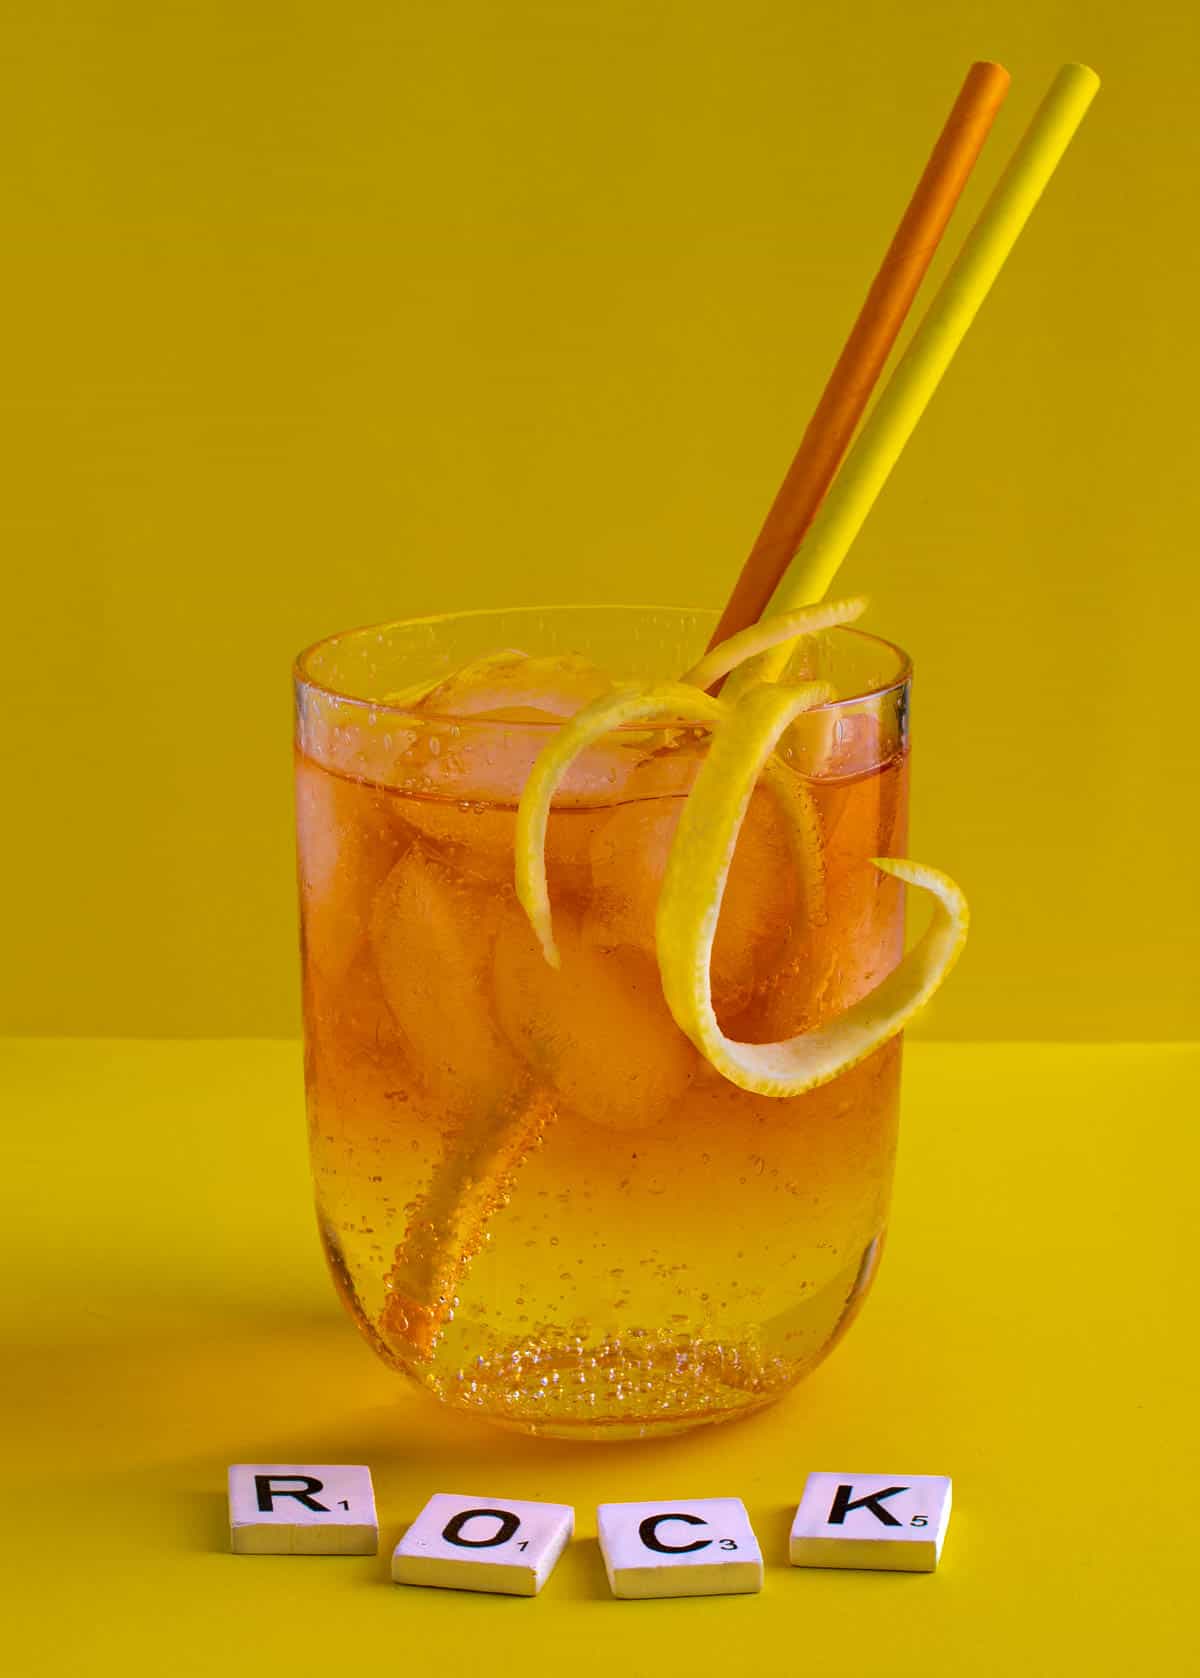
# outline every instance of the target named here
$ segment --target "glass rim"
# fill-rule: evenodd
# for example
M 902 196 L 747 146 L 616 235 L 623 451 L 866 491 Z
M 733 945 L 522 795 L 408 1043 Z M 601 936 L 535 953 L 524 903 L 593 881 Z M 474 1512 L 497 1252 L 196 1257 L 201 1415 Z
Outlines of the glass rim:
M 562 603 L 551 605 L 504 606 L 465 609 L 364 624 L 331 633 L 307 645 L 295 656 L 291 670 L 296 686 L 338 704 L 414 721 L 450 721 L 481 728 L 560 730 L 565 718 L 550 715 L 543 720 L 522 719 L 519 723 L 474 715 L 467 716 L 413 709 L 418 700 L 399 704 L 345 692 L 313 676 L 306 667 L 317 654 L 337 643 L 361 636 L 380 635 L 393 630 L 436 626 L 464 620 L 561 613 L 607 614 L 661 612 L 719 619 L 717 608 L 623 603 Z M 887 649 L 897 658 L 898 672 L 887 680 L 812 708 L 814 712 L 829 711 L 883 698 L 909 684 L 914 670 L 910 655 L 895 642 L 847 623 L 818 633 L 851 636 Z M 646 730 L 645 722 L 623 725 Z

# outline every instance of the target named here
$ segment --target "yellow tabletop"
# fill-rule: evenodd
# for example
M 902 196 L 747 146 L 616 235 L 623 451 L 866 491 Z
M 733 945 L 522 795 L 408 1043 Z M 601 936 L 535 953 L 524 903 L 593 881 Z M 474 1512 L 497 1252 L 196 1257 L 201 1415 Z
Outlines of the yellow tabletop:
M 0 1651 L 13 1674 L 502 1673 L 517 1669 L 615 1677 L 752 1671 L 915 1674 L 1158 1674 L 1185 1660 L 1198 1553 L 1193 1228 L 1200 1047 L 912 1044 L 892 1231 L 880 1278 L 862 1316 L 833 1358 L 788 1399 L 751 1421 L 651 1445 L 585 1445 L 522 1439 L 442 1412 L 378 1364 L 336 1304 L 317 1249 L 306 1181 L 298 1047 L 276 1042 L 177 1043 L 39 1040 L 3 1046 L 5 1339 L 5 1576 L 12 1604 L 0 1624 Z M 402 1529 L 435 1490 L 573 1503 L 578 1535 L 537 1600 L 392 1586 L 387 1558 Z M 612 1600 L 594 1538 L 597 1501 L 741 1496 L 763 1545 L 767 1580 L 760 1596 L 641 1602 Z M 940 1570 L 932 1576 L 789 1569 L 786 1535 L 807 1471 L 953 1475 L 955 1504 Z M 380 1555 L 368 1558 L 236 1557 L 228 1553 L 224 1469 L 234 1461 L 365 1462 L 373 1468 L 381 1525 Z

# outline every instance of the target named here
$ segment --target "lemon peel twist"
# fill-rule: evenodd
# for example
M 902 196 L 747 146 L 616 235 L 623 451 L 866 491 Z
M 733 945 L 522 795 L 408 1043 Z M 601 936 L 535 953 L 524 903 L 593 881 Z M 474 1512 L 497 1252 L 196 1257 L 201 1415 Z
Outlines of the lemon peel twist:
M 739 1089 L 778 1097 L 795 1096 L 835 1079 L 900 1032 L 945 979 L 960 954 L 969 928 L 964 894 L 947 876 L 921 864 L 900 859 L 873 858 L 876 868 L 928 893 L 934 900 L 933 920 L 919 943 L 876 988 L 829 1024 L 775 1043 L 752 1044 L 733 1041 L 721 1031 L 713 1011 L 709 963 L 725 885 L 741 825 L 759 775 L 782 734 L 800 713 L 826 701 L 819 683 L 791 689 L 765 683 L 745 694 L 714 738 L 684 808 L 667 863 L 656 921 L 656 943 L 665 997 L 676 1022 L 710 1064 Z
M 682 682 L 707 689 L 715 682 L 763 652 L 822 630 L 848 624 L 858 619 L 867 608 L 867 597 L 859 596 L 776 614 L 756 622 L 719 643 L 681 678 Z
M 612 692 L 589 703 L 558 731 L 535 760 L 520 798 L 515 829 L 516 893 L 551 967 L 559 968 L 560 960 L 553 934 L 545 861 L 546 830 L 553 795 L 575 759 L 601 738 L 628 723 L 655 718 L 675 723 L 717 724 L 727 712 L 722 702 L 689 685 L 666 682 L 649 687 L 633 683 L 618 684 Z
M 632 722 L 655 720 L 664 728 L 697 723 L 711 730 L 709 749 L 686 801 L 672 843 L 656 916 L 656 949 L 663 991 L 674 1020 L 704 1058 L 731 1083 L 750 1092 L 780 1097 L 799 1095 L 839 1077 L 903 1030 L 946 978 L 965 944 L 969 919 L 965 896 L 948 876 L 915 861 L 876 857 L 873 866 L 932 897 L 934 914 L 926 933 L 889 976 L 851 1008 L 826 1025 L 771 1044 L 742 1043 L 725 1036 L 716 1020 L 711 991 L 711 955 L 728 875 L 745 815 L 761 775 L 773 786 L 787 815 L 812 919 L 823 918 L 823 878 L 820 839 L 811 792 L 775 753 L 780 739 L 797 717 L 831 702 L 834 691 L 822 681 L 793 685 L 751 681 L 730 699 L 715 699 L 702 689 L 775 645 L 857 618 L 866 601 L 855 599 L 811 607 L 752 626 L 711 651 L 678 682 L 624 683 L 587 705 L 559 730 L 535 761 L 519 803 L 515 835 L 517 895 L 551 967 L 559 967 L 546 875 L 545 838 L 553 795 L 577 757 L 607 734 Z

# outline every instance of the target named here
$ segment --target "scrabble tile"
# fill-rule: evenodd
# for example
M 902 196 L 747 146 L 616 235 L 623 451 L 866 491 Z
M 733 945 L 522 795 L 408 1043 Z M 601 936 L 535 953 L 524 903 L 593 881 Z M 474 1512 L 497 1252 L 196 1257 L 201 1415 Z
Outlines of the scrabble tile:
M 525 1596 L 538 1594 L 574 1531 L 574 1510 L 569 1505 L 435 1493 L 396 1546 L 391 1565 L 392 1578 L 399 1583 Z
M 938 1563 L 951 1510 L 952 1480 L 936 1476 L 860 1475 L 845 1473 L 810 1473 L 791 1531 L 789 1554 L 792 1565 L 933 1572 Z
M 597 1513 L 600 1545 L 613 1595 L 625 1599 L 753 1593 L 762 1589 L 763 1569 L 761 1552 L 742 1501 L 733 1497 L 697 1500 L 600 1504 Z
M 366 1466 L 324 1465 L 245 1464 L 232 1466 L 228 1471 L 231 1548 L 237 1554 L 369 1555 L 378 1550 L 378 1527 L 370 1472 Z

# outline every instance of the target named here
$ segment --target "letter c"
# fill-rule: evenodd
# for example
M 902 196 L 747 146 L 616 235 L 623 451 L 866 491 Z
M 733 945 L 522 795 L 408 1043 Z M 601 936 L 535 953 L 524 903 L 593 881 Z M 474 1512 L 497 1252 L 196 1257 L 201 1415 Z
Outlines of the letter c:
M 657 1529 L 660 1524 L 667 1521 L 680 1521 L 692 1526 L 707 1525 L 702 1518 L 686 1513 L 678 1512 L 657 1514 L 643 1519 L 639 1526 L 639 1536 L 643 1545 L 653 1551 L 665 1554 L 680 1554 L 698 1551 L 710 1545 L 712 1540 L 696 1540 L 687 1544 L 671 1545 L 663 1542 L 658 1536 Z

